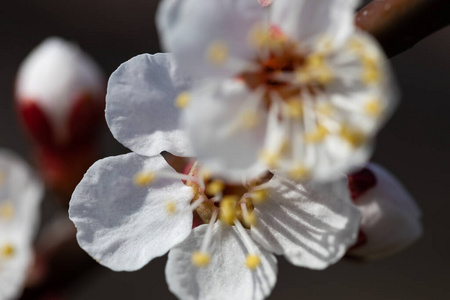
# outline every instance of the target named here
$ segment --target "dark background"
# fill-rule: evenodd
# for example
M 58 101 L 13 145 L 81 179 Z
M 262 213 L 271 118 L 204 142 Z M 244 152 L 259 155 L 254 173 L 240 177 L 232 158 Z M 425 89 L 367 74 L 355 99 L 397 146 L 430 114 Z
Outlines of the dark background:
M 393 257 L 367 264 L 362 264 L 351 261 L 343 261 L 324 271 L 312 271 L 291 266 L 280 257 L 278 282 L 270 299 L 449 299 L 450 244 L 449 240 L 450 218 L 449 164 L 448 152 L 450 144 L 449 132 L 450 90 L 450 27 L 431 36 L 411 50 L 391 60 L 403 95 L 401 104 L 394 116 L 379 136 L 374 160 L 388 168 L 400 178 L 417 200 L 423 211 L 424 236 L 408 250 Z M 14 111 L 12 92 L 15 73 L 24 56 L 47 36 L 56 35 L 76 42 L 102 66 L 107 76 L 123 62 L 140 53 L 154 53 L 160 51 L 154 24 L 154 12 L 159 1 L 145 0 L 94 0 L 90 1 L 74 0 L 37 0 L 3 1 L 0 11 L 0 146 L 14 150 L 26 159 L 30 152 L 26 140 L 21 133 Z M 101 267 L 74 284 L 66 293 L 69 299 L 175 299 L 167 289 L 164 276 L 165 256 L 152 262 L 141 271 L 130 273 L 117 273 Z M 104 130 L 104 155 L 115 155 L 126 151 Z

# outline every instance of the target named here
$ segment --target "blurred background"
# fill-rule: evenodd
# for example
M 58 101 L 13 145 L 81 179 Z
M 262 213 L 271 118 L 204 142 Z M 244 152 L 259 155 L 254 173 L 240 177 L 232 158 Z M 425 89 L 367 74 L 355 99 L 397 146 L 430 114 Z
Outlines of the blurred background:
M 279 273 L 277 285 L 269 299 L 414 299 L 444 299 L 449 295 L 450 243 L 448 231 L 450 227 L 450 195 L 449 182 L 450 160 L 448 156 L 450 148 L 450 119 L 447 113 L 450 109 L 450 27 L 432 35 L 410 50 L 391 60 L 398 80 L 402 95 L 401 105 L 378 138 L 378 144 L 373 160 L 385 166 L 400 179 L 416 199 L 423 212 L 424 236 L 415 244 L 403 252 L 387 259 L 365 264 L 349 260 L 344 260 L 324 271 L 314 271 L 293 267 L 283 259 L 279 258 Z M 138 54 L 159 52 L 160 48 L 154 22 L 154 15 L 158 0 L 111 0 L 107 1 L 53 0 L 20 0 L 16 1 L 3 1 L 0 11 L 0 107 L 0 146 L 11 149 L 31 162 L 29 145 L 20 128 L 13 101 L 13 89 L 15 74 L 20 63 L 35 46 L 48 36 L 58 36 L 77 43 L 99 63 L 107 77 L 123 62 Z M 152 262 L 140 271 L 131 273 L 116 273 L 97 265 L 92 271 L 71 284 L 63 293 L 65 299 L 175 299 L 168 290 L 165 282 L 164 269 L 166 256 Z M 111 135 L 105 125 L 102 131 L 102 156 L 109 156 L 127 152 Z M 45 214 L 52 210 L 46 203 Z

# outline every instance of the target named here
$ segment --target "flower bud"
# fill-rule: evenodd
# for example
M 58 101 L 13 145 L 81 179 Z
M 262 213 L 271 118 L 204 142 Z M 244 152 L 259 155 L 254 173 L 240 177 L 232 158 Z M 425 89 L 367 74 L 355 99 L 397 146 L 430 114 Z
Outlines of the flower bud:
M 58 38 L 48 38 L 32 51 L 20 66 L 17 77 L 15 93 L 19 114 L 28 133 L 39 145 L 54 148 L 67 147 L 91 137 L 95 127 L 104 110 L 105 82 L 102 72 L 93 60 L 84 53 L 75 45 Z
M 53 37 L 45 40 L 31 52 L 21 65 L 16 78 L 15 97 L 19 116 L 25 129 L 33 144 L 35 160 L 47 184 L 58 194 L 68 197 L 86 170 L 96 159 L 96 135 L 99 122 L 104 119 L 104 114 L 106 83 L 102 72 L 95 62 L 77 46 L 61 39 Z
M 384 257 L 395 253 L 402 250 L 411 244 L 421 236 L 422 232 L 422 226 L 420 221 L 421 215 L 421 211 L 410 194 L 395 177 L 386 170 L 380 166 L 375 164 L 369 164 L 366 168 L 356 173 L 349 175 L 349 187 L 354 203 L 360 209 L 362 216 L 359 235 L 357 243 L 353 247 L 349 249 L 347 254 L 352 257 L 362 258 L 368 260 Z

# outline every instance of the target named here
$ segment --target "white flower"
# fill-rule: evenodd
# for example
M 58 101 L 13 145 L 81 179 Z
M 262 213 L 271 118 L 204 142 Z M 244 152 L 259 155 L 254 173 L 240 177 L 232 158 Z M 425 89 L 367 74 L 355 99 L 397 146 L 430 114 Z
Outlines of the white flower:
M 91 135 L 93 125 L 97 122 L 104 108 L 105 79 L 98 65 L 76 45 L 54 37 L 45 40 L 29 54 L 20 66 L 17 76 L 15 91 L 15 96 L 18 103 L 19 112 L 26 127 L 33 138 L 47 146 L 60 145 L 65 145 L 70 142 L 79 142 L 80 135 Z M 83 120 L 81 125 L 79 119 Z
M 366 168 L 361 171 L 350 176 L 350 188 L 354 202 L 362 214 L 360 229 L 360 241 L 353 247 L 349 251 L 349 255 L 366 259 L 372 259 L 381 258 L 395 253 L 402 250 L 414 242 L 422 235 L 421 212 L 419 208 L 410 194 L 396 178 L 386 170 L 380 166 L 375 164 L 369 164 Z
M 4 300 L 16 298 L 20 295 L 27 273 L 28 267 L 32 258 L 32 240 L 37 230 L 39 211 L 39 205 L 43 192 L 43 188 L 40 182 L 35 178 L 30 169 L 26 164 L 13 154 L 8 151 L 0 150 L 0 299 Z
M 170 290 L 181 299 L 262 299 L 268 296 L 276 282 L 277 266 L 274 254 L 283 255 L 295 265 L 316 269 L 322 269 L 339 260 L 355 239 L 359 222 L 359 213 L 351 203 L 345 176 L 332 183 L 317 185 L 310 183 L 298 184 L 275 175 L 257 182 L 248 182 L 244 185 L 231 185 L 223 181 L 212 178 L 205 178 L 206 174 L 195 165 L 188 175 L 177 174 L 160 155 L 147 157 L 131 153 L 100 160 L 91 167 L 75 190 L 70 203 L 69 215 L 77 228 L 77 238 L 80 246 L 101 264 L 117 271 L 130 271 L 139 269 L 153 259 L 170 251 L 166 269 L 166 277 Z M 202 219 L 205 224 L 193 228 L 193 212 Z
M 354 28 L 353 16 L 358 0 L 278 0 L 264 8 L 255 0 L 164 0 L 159 8 L 157 20 L 163 45 L 174 54 L 180 67 L 200 81 L 188 92 L 181 93 L 181 99 L 191 99 L 184 112 L 184 123 L 197 156 L 212 171 L 220 171 L 232 180 L 238 172 L 245 173 L 250 167 L 253 172 L 260 164 L 295 179 L 313 178 L 327 180 L 366 162 L 371 153 L 372 138 L 392 111 L 396 101 L 391 75 L 384 56 L 375 42 L 366 34 Z
M 113 135 L 135 153 L 100 160 L 90 168 L 72 196 L 69 213 L 78 230 L 77 238 L 81 247 L 102 264 L 116 271 L 139 269 L 155 257 L 163 255 L 170 250 L 166 271 L 169 288 L 182 299 L 232 299 L 261 299 L 269 294 L 276 281 L 276 259 L 271 253 L 283 255 L 295 265 L 318 269 L 322 269 L 338 260 L 355 240 L 360 214 L 351 203 L 345 178 L 321 186 L 308 183 L 301 185 L 274 175 L 272 180 L 241 186 L 210 178 L 204 181 L 207 171 L 196 166 L 189 175 L 177 174 L 158 153 L 166 151 L 182 156 L 193 155 L 190 143 L 178 121 L 180 112 L 174 105 L 175 96 L 192 85 L 188 78 L 182 75 L 169 54 L 151 55 L 140 55 L 123 64 L 112 74 L 108 84 L 106 118 Z M 202 219 L 203 225 L 193 228 L 193 215 Z M 179 98 L 178 105 L 186 99 Z

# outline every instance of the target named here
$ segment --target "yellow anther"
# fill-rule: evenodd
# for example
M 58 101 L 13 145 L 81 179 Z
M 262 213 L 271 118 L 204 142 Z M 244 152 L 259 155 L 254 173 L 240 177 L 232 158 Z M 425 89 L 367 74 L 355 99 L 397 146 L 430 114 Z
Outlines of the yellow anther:
M 316 106 L 315 108 L 316 112 L 322 115 L 326 116 L 330 116 L 333 114 L 334 110 L 334 108 L 330 103 L 326 102 L 319 102 Z
M 328 84 L 333 81 L 334 77 L 335 77 L 333 72 L 329 67 L 325 66 L 324 66 L 320 68 L 316 71 L 315 78 L 320 84 L 324 85 Z
M 15 247 L 10 244 L 5 244 L 7 245 L 2 246 L 0 253 L 2 257 L 8 258 L 14 255 L 15 251 Z
M 204 181 L 206 181 L 210 179 L 212 175 L 212 174 L 211 170 L 204 168 L 202 168 L 200 172 L 201 172 L 201 176 Z
M 319 44 L 323 51 L 328 52 L 332 50 L 333 46 L 333 41 L 331 37 L 327 35 L 324 36 L 320 38 L 322 39 L 319 40 Z
M 289 99 L 286 103 L 288 108 L 288 113 L 290 117 L 295 119 L 299 119 L 303 117 L 303 102 L 301 98 L 291 98 L 293 99 Z
M 257 205 L 266 202 L 269 196 L 269 194 L 268 190 L 264 189 L 260 189 L 252 192 L 250 198 L 251 196 L 252 203 Z
M 263 150 L 261 153 L 260 158 L 269 168 L 276 168 L 278 165 L 281 158 L 279 153 L 274 153 L 267 150 Z
M 324 126 L 320 125 L 318 125 L 314 131 L 307 133 L 305 133 L 305 142 L 310 143 L 318 143 L 323 141 L 326 137 L 328 133 L 328 131 Z
M 268 45 L 270 38 L 270 34 L 268 30 L 262 26 L 255 26 L 250 32 L 250 41 L 252 45 L 256 48 L 260 48 L 265 46 Z
M 380 101 L 377 99 L 372 99 L 368 101 L 367 101 L 364 106 L 364 109 L 367 114 L 373 117 L 377 117 L 381 114 L 382 110 L 382 107 Z
M 134 177 L 134 184 L 139 187 L 143 187 L 149 185 L 155 180 L 156 176 L 154 173 L 148 172 L 143 172 L 141 173 L 137 173 Z
M 375 57 L 367 55 L 361 55 L 361 62 L 363 66 L 363 70 L 362 79 L 365 84 L 372 84 L 377 83 L 379 82 L 381 78 L 381 74 L 379 65 L 379 61 L 380 60 Z
M 205 190 L 207 194 L 214 195 L 220 194 L 224 189 L 225 188 L 225 184 L 223 181 L 219 180 L 216 180 L 207 185 L 206 190 Z
M 325 64 L 325 60 L 323 55 L 316 53 L 311 55 L 306 58 L 306 66 L 311 69 L 320 68 L 324 66 Z
M 257 223 L 257 218 L 254 212 L 250 212 L 244 215 L 244 221 L 246 226 L 249 227 L 253 226 L 254 227 Z
M 313 79 L 311 72 L 310 72 L 304 68 L 300 68 L 296 70 L 295 75 L 298 82 L 303 83 L 308 83 L 312 81 Z
M 0 204 L 0 219 L 8 220 L 12 218 L 14 214 L 14 207 L 11 201 L 5 201 L 1 203 Z
M 245 264 L 247 268 L 248 268 L 251 270 L 255 270 L 261 263 L 261 261 L 258 255 L 254 254 L 250 254 L 248 255 L 247 255 Z
M 250 129 L 255 128 L 260 122 L 260 117 L 257 113 L 256 111 L 252 111 L 248 110 L 250 111 L 245 111 L 241 116 L 241 124 L 245 127 L 243 128 Z
M 191 99 L 191 96 L 189 92 L 181 92 L 177 97 L 175 101 L 175 106 L 181 109 L 186 107 L 189 103 Z
M 360 146 L 362 144 L 366 141 L 366 136 L 361 132 L 357 130 L 344 125 L 345 126 L 342 126 L 340 134 L 342 138 L 346 140 L 351 146 L 356 147 Z
M 220 203 L 220 215 L 219 213 L 220 220 L 224 223 L 229 225 L 233 225 L 236 217 L 236 206 L 237 202 L 239 199 L 237 196 L 233 195 L 224 196 Z
M 201 251 L 196 251 L 192 254 L 191 259 L 191 261 L 194 266 L 199 267 L 205 267 L 210 263 L 210 259 L 211 259 L 209 254 Z
M 209 46 L 207 56 L 208 54 L 208 60 L 213 64 L 218 65 L 222 65 L 227 60 L 229 52 L 227 45 L 223 42 L 221 41 L 218 41 L 214 42 Z
M 369 85 L 378 83 L 380 81 L 381 77 L 381 75 L 378 69 L 374 67 L 368 67 L 363 71 L 362 80 L 365 84 Z
M 298 164 L 292 168 L 289 172 L 289 177 L 295 180 L 302 180 L 308 177 L 309 173 L 309 171 L 305 166 L 301 164 Z
M 359 53 L 361 53 L 365 50 L 363 42 L 356 38 L 351 38 L 348 44 L 347 45 L 349 49 L 353 51 Z
M 170 200 L 166 204 L 166 209 L 168 213 L 172 215 L 175 214 L 177 209 L 176 208 L 176 204 L 175 202 Z

